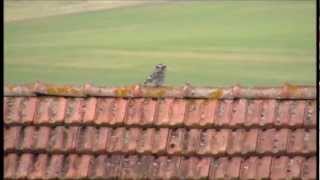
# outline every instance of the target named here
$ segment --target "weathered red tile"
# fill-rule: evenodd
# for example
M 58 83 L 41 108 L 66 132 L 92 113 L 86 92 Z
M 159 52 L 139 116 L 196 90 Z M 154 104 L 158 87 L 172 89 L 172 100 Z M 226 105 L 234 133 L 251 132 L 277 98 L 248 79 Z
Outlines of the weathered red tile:
M 195 168 L 192 169 L 195 171 L 196 177 L 198 179 L 204 179 L 208 178 L 209 174 L 210 166 L 211 159 L 209 158 L 200 158 L 197 163 Z
M 41 126 L 40 128 L 39 126 L 38 133 L 37 141 L 35 147 L 35 148 L 39 150 L 48 150 L 49 146 L 49 142 L 51 135 L 51 128 L 46 126 Z
M 179 178 L 177 173 L 179 169 L 181 160 L 180 157 L 174 156 L 172 157 L 160 156 L 159 159 L 160 164 L 159 169 L 158 176 L 164 179 L 175 179 Z
M 271 179 L 286 179 L 287 177 L 287 166 L 289 161 L 288 157 L 284 156 L 280 156 L 282 157 L 274 158 L 272 159 L 271 172 L 271 176 L 270 174 Z
M 183 149 L 184 149 L 183 147 L 185 139 L 186 130 L 182 128 L 177 128 L 179 129 L 171 129 L 169 133 L 167 148 L 167 152 L 170 154 L 178 154 L 182 153 Z
M 19 161 L 16 173 L 16 177 L 20 179 L 23 178 L 27 178 L 30 172 L 32 171 L 33 167 L 32 168 L 33 164 L 33 155 L 29 153 L 25 153 L 27 154 L 22 154 L 20 157 L 20 161 Z
M 152 179 L 155 173 L 158 169 L 153 169 L 157 166 L 154 165 L 155 160 L 153 156 L 149 155 L 144 155 L 139 157 L 136 166 L 137 171 L 135 173 L 137 174 L 133 177 L 137 177 L 137 179 Z
M 211 171 L 214 171 L 212 172 L 211 173 L 211 178 L 209 179 L 214 179 L 221 180 L 226 179 L 228 174 L 227 175 L 228 171 L 228 159 L 224 157 L 217 159 L 215 159 L 212 165 L 213 167 Z
M 242 148 L 241 153 L 244 154 L 251 153 L 255 153 L 257 148 L 258 136 L 258 131 L 259 133 L 258 129 L 251 129 L 247 131 L 244 136 L 244 141 L 242 143 Z
M 83 103 L 83 98 L 71 98 L 73 99 L 68 99 L 68 100 L 65 113 L 65 121 L 68 123 L 81 123 L 83 115 L 84 114 L 82 106 L 83 106 L 84 102 Z
M 203 155 L 207 155 L 210 154 L 211 148 L 211 139 L 212 135 L 216 132 L 215 131 L 214 129 L 205 129 L 200 132 L 199 143 L 199 147 L 197 151 L 197 154 Z
M 24 123 L 32 123 L 36 111 L 37 99 L 38 98 L 32 97 L 28 97 L 23 100 L 21 104 L 21 122 Z
M 205 127 L 209 126 L 213 124 L 214 116 L 217 109 L 218 101 L 219 100 L 204 100 L 204 102 L 200 104 L 200 119 L 198 123 L 199 126 Z
M 198 125 L 200 118 L 200 107 L 203 102 L 203 100 L 189 100 L 186 106 L 185 116 L 185 120 L 184 124 L 187 126 L 198 126 Z
M 152 125 L 154 121 L 156 109 L 156 105 L 157 101 L 155 100 L 149 99 L 145 99 L 142 104 L 142 111 L 140 124 L 143 125 Z
M 137 151 L 139 143 L 139 140 L 141 136 L 141 129 L 139 128 L 130 128 L 125 131 L 125 133 L 124 138 L 125 136 L 123 143 L 124 141 L 123 147 L 124 145 L 123 152 L 128 152 L 132 153 Z
M 272 158 L 270 156 L 266 156 L 266 157 L 259 158 L 257 165 L 256 174 L 257 172 L 256 176 L 256 179 L 268 179 L 270 178 L 270 174 Z
M 94 149 L 96 142 L 97 136 L 98 138 L 97 133 L 97 131 L 95 127 L 90 126 L 85 128 L 83 133 L 84 133 L 82 140 L 81 146 L 82 144 L 81 150 L 85 152 L 92 152 Z
M 106 176 L 106 168 L 105 168 L 107 157 L 106 155 L 98 155 L 98 157 L 96 159 L 95 163 L 95 167 L 94 178 L 100 178 L 100 179 Z
M 57 98 L 53 98 L 51 99 L 48 111 L 49 119 L 50 119 L 50 123 L 62 123 L 64 121 L 65 117 L 65 112 L 68 113 L 68 111 L 71 109 L 66 109 L 67 104 L 67 100 L 65 98 L 61 97 Z M 66 118 L 69 118 L 68 117 L 66 113 Z M 67 120 L 67 122 L 70 122 L 68 119 Z
M 84 99 L 84 113 L 82 121 L 84 123 L 92 123 L 95 119 L 96 110 L 97 102 L 97 98 L 91 97 Z
M 122 128 L 118 128 L 112 129 L 109 138 L 110 136 L 109 140 L 110 140 L 108 144 L 107 145 L 107 151 L 110 152 L 121 152 L 123 148 L 124 138 L 124 133 L 126 129 L 121 127 Z
M 52 136 L 51 136 L 49 144 L 50 144 L 51 150 L 56 152 L 60 152 L 64 150 L 65 133 L 65 128 L 62 126 L 57 126 L 52 132 Z
M 241 163 L 240 178 L 240 179 L 255 180 L 256 178 L 256 170 L 257 166 L 258 158 L 254 156 L 252 156 L 250 157 Z
M 262 106 L 263 101 L 261 100 L 248 100 L 247 104 L 247 114 L 245 122 L 245 126 L 251 126 L 258 125 L 260 121 L 261 116 Z
M 317 113 L 316 106 L 316 102 L 314 101 L 307 101 L 307 105 L 305 114 L 304 119 L 304 125 L 308 127 L 315 127 L 317 123 L 316 115 Z
M 174 100 L 172 99 L 162 99 L 158 100 L 158 108 L 157 117 L 155 121 L 155 124 L 158 125 L 165 125 L 169 124 L 170 120 L 170 116 L 172 104 Z
M 100 98 L 102 99 L 98 99 L 97 103 L 96 112 L 96 118 L 95 123 L 98 124 L 109 124 L 111 117 L 110 119 L 111 104 L 113 103 L 114 99 L 104 98 Z
M 65 146 L 65 150 L 69 151 L 73 151 L 78 150 L 78 147 L 80 139 L 81 127 L 76 126 L 73 126 L 69 127 L 66 131 Z
M 24 129 L 23 135 L 23 139 L 21 143 L 20 149 L 25 150 L 32 150 L 33 147 L 36 141 L 35 137 L 37 137 L 37 131 L 35 127 L 33 126 L 26 126 Z
M 98 136 L 95 149 L 96 149 L 97 152 L 105 152 L 108 145 L 106 144 L 109 144 L 110 134 L 112 130 L 111 128 L 104 127 L 100 127 L 99 129 Z
M 186 108 L 186 105 L 187 101 L 182 99 L 175 99 L 172 104 L 172 106 L 170 112 L 169 120 L 168 124 L 172 126 L 181 125 L 183 124 Z
M 85 154 L 81 156 L 79 164 L 77 171 L 78 177 L 82 178 L 86 178 L 91 177 L 92 173 L 93 173 L 92 170 L 94 160 L 93 156 L 88 154 Z
M 161 129 L 156 129 L 155 135 L 153 141 L 152 153 L 164 153 L 166 150 L 167 141 L 169 133 L 169 129 L 167 128 L 159 128 Z
M 63 155 L 59 154 L 53 154 L 50 159 L 49 165 L 47 171 L 47 177 L 51 179 L 56 178 L 61 178 L 62 174 L 61 175 L 62 170 L 61 172 L 63 166 L 63 162 L 64 158 Z
M 303 163 L 304 163 L 304 158 L 297 156 L 299 157 L 295 157 L 290 159 L 289 160 L 287 168 L 287 178 L 290 179 L 301 179 Z
M 316 159 L 315 157 L 311 157 L 307 159 L 304 162 L 302 173 L 302 179 L 315 180 L 317 176 L 317 164 Z
M 186 141 L 187 146 L 185 150 L 185 153 L 191 154 L 195 154 L 199 148 L 200 138 L 200 130 L 198 129 L 190 129 L 188 133 L 188 139 L 186 139 L 187 143 Z
M 228 143 L 231 135 L 231 131 L 228 129 L 222 129 L 218 131 L 212 135 L 211 140 L 211 154 L 215 155 L 218 154 L 225 154 L 227 151 Z
M 21 128 L 20 126 L 13 126 L 9 127 L 9 128 L 7 132 L 7 135 L 5 136 L 4 147 L 5 151 L 15 150 L 18 146 L 19 144 L 20 146 L 20 142 L 22 139 L 22 137 L 20 137 L 20 133 L 22 129 Z
M 243 125 L 245 121 L 246 117 L 247 107 L 247 100 L 245 99 L 241 99 L 239 100 L 234 100 L 233 102 L 232 113 L 232 117 L 230 122 L 230 126 L 233 126 L 238 127 Z
M 21 115 L 20 110 L 21 104 L 23 100 L 23 98 L 21 97 L 17 97 L 13 98 L 9 98 L 7 101 L 7 108 L 8 108 L 6 116 L 4 118 L 4 122 L 8 124 L 11 123 L 17 123 L 21 122 Z
M 305 130 L 304 137 L 304 151 L 302 152 L 309 153 L 316 153 L 317 148 L 316 144 L 317 140 L 317 136 L 316 132 L 317 133 L 315 129 L 311 129 L 309 130 Z
M 126 150 L 129 143 L 130 138 L 129 137 L 130 133 L 129 135 L 130 128 L 125 128 L 125 132 L 124 130 L 123 134 L 122 138 L 123 136 L 122 143 L 122 148 L 121 152 L 126 152 L 127 154 L 127 151 Z
M 12 153 L 5 155 L 4 170 L 4 177 L 7 178 L 14 178 L 16 177 L 16 173 L 18 164 L 18 158 L 17 154 L 13 153 Z
M 80 165 L 80 157 L 78 155 L 74 154 L 72 154 L 68 155 L 65 159 L 65 161 L 64 164 L 65 162 L 66 171 L 64 176 L 67 178 L 78 178 L 77 172 L 79 168 L 78 166 Z
M 272 151 L 275 153 L 283 153 L 287 152 L 287 144 L 289 136 L 289 132 L 291 132 L 287 129 L 281 129 L 277 131 L 273 136 L 273 146 Z
M 136 173 L 135 177 L 137 177 L 137 179 L 151 179 L 155 178 L 157 173 L 160 166 L 160 163 L 157 163 L 157 162 L 154 156 L 150 155 L 142 155 L 144 156 L 140 156 L 140 158 L 138 158 L 136 170 L 137 170 Z
M 300 153 L 304 151 L 304 130 L 302 129 L 297 129 L 293 131 L 291 131 L 288 141 L 288 152 L 291 153 Z
M 191 157 L 181 157 L 180 165 L 177 173 L 179 177 L 179 179 L 191 179 L 195 177 L 193 177 L 192 168 L 192 163 L 196 163 L 194 162 L 190 162 L 193 161 L 189 158 Z
M 216 112 L 214 120 L 214 124 L 218 126 L 227 126 L 231 125 L 229 123 L 231 118 L 232 108 L 232 100 L 222 100 L 220 101 L 219 102 L 218 107 Z
M 128 102 L 128 100 L 120 98 L 121 99 L 116 99 L 111 105 L 111 118 L 109 122 L 109 123 L 113 125 L 113 124 L 117 125 L 122 124 L 125 118 L 127 110 Z
M 3 132 L 4 138 L 3 136 L 4 145 L 4 149 L 6 152 L 7 148 L 7 143 L 9 140 L 9 135 L 10 127 L 4 125 L 3 128 Z
M 268 130 L 260 131 L 258 137 L 257 152 L 260 153 L 271 153 L 273 150 L 273 138 L 276 131 L 275 129 L 266 129 Z
M 121 179 L 138 179 L 139 172 L 137 167 L 138 157 L 135 155 L 128 157 L 124 157 L 122 161 L 121 168 Z
M 97 104 L 96 113 L 96 117 L 97 115 L 95 122 L 98 124 L 103 124 L 118 125 L 123 123 L 126 113 L 127 106 L 128 102 L 129 101 L 121 98 L 115 98 L 113 99 L 107 98 L 103 99 L 99 99 Z
M 208 158 L 188 157 L 186 158 L 182 158 L 180 165 L 179 172 L 180 178 L 195 179 L 204 179 L 208 178 L 210 165 L 210 159 Z
M 46 170 L 48 163 L 48 155 L 46 154 L 39 154 L 35 159 L 33 170 L 30 174 L 29 177 L 32 179 L 41 179 L 46 177 Z
M 10 98 L 6 97 L 3 97 L 3 117 L 6 118 L 7 117 L 9 108 L 8 107 L 8 102 Z
M 138 98 L 140 99 L 133 99 L 129 100 L 125 123 L 128 125 L 139 125 L 140 119 L 141 121 L 142 113 L 142 107 L 144 99 L 140 98 L 142 99 Z
M 116 99 L 111 105 L 111 118 L 110 123 L 113 124 L 122 124 L 124 120 L 127 111 L 128 101 L 128 100 L 120 98 Z
M 104 178 L 120 178 L 121 176 L 121 163 L 123 159 L 123 156 L 119 155 L 111 155 L 113 156 L 108 156 L 105 161 L 105 174 Z
M 35 124 L 42 124 L 49 123 L 49 118 L 50 120 L 49 113 L 49 109 L 50 103 L 52 100 L 52 98 L 48 98 L 47 97 L 43 98 L 39 98 L 38 106 L 36 114 L 34 121 Z
M 148 164 L 147 164 L 149 168 L 148 171 L 149 169 L 148 175 L 149 173 L 149 178 L 152 179 L 157 179 L 161 178 L 160 175 L 159 171 L 160 167 L 160 156 L 150 156 L 150 159 Z M 142 167 L 143 169 L 143 166 Z
M 140 135 L 138 147 L 137 151 L 140 153 L 148 153 L 152 152 L 153 144 L 153 138 L 155 133 L 155 129 L 153 128 L 147 128 L 142 130 Z
M 276 111 L 276 107 L 278 106 L 278 102 L 275 100 L 264 100 L 262 104 L 262 109 L 260 115 L 260 123 L 258 123 L 262 126 L 271 126 L 274 124 L 276 117 L 275 119 Z
M 179 179 L 194 179 L 194 175 L 192 171 L 192 167 L 191 167 L 195 160 L 193 160 L 189 157 L 181 157 L 181 163 L 180 161 L 179 171 L 177 172 L 179 176 Z
M 289 110 L 289 119 L 290 117 L 289 124 L 291 126 L 302 126 L 304 122 L 304 116 L 306 108 L 306 106 L 305 101 L 293 101 L 290 103 Z
M 276 117 L 275 124 L 279 126 L 288 126 L 289 124 L 289 110 L 290 102 L 288 101 L 279 101 L 279 104 Z
M 242 161 L 242 158 L 238 157 L 233 157 L 235 158 L 231 158 L 229 161 L 227 169 L 227 179 L 239 179 L 240 177 L 240 169 Z
M 242 146 L 244 142 L 244 137 L 246 133 L 244 129 L 238 129 L 233 131 L 232 131 L 230 135 L 230 138 L 228 142 L 228 149 L 227 147 L 228 154 L 240 154 L 242 151 Z
M 210 162 L 210 166 L 208 179 L 213 180 L 215 179 L 215 173 L 219 165 L 219 159 L 217 158 L 211 158 Z

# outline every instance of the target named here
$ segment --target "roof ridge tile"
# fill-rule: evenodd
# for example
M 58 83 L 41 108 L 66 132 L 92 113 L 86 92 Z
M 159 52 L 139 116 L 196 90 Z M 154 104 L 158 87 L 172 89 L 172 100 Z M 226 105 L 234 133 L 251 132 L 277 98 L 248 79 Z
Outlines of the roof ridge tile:
M 4 87 L 5 96 L 37 96 L 41 95 L 50 96 L 83 97 L 116 97 L 137 98 L 141 97 L 148 98 L 195 98 L 218 99 L 233 99 L 237 98 L 258 99 L 316 99 L 316 86 L 308 86 L 285 84 L 283 86 L 273 87 L 256 87 L 250 88 L 237 85 L 230 87 L 224 87 L 220 88 L 216 87 L 195 87 L 187 86 L 177 87 L 169 86 L 153 87 L 143 86 L 138 84 L 118 87 L 98 87 L 87 83 L 81 86 L 77 85 L 57 85 L 38 82 L 33 84 L 19 85 L 11 85 L 9 84 Z

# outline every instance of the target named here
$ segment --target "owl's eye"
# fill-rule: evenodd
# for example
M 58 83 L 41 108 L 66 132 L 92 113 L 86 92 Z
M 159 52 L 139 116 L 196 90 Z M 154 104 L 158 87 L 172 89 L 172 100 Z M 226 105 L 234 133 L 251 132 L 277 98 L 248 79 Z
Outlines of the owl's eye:
M 159 69 L 165 69 L 166 67 L 167 66 L 163 64 L 160 64 L 156 65 L 156 68 Z

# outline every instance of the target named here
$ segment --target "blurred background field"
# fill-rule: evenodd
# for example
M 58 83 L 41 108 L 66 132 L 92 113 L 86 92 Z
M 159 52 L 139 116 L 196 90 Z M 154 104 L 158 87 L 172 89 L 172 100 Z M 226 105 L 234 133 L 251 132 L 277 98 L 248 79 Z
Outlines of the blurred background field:
M 141 83 L 152 70 L 155 64 L 164 63 L 168 65 L 167 84 L 172 85 L 181 85 L 188 81 L 192 84 L 204 86 L 226 86 L 237 84 L 248 86 L 259 86 L 280 85 L 284 83 L 306 84 L 313 85 L 316 79 L 315 20 L 315 1 L 221 1 L 217 2 L 201 1 L 181 1 L 177 2 L 155 1 L 125 1 L 121 0 L 107 1 L 92 1 L 80 0 L 76 1 L 58 0 L 39 1 L 35 0 L 5 0 L 4 71 L 5 83 L 26 83 L 38 80 L 47 82 L 63 84 L 81 84 L 88 82 L 99 85 L 119 85 Z

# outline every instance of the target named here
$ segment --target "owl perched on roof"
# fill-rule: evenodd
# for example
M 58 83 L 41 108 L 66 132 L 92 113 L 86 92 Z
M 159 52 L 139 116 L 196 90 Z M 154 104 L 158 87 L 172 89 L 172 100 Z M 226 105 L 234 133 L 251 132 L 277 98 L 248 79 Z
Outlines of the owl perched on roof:
M 159 65 L 156 65 L 154 70 L 151 75 L 149 75 L 147 79 L 144 81 L 144 85 L 150 86 L 154 86 L 159 87 L 157 86 L 162 86 L 164 82 L 165 76 L 166 65 L 162 64 L 157 64 Z

